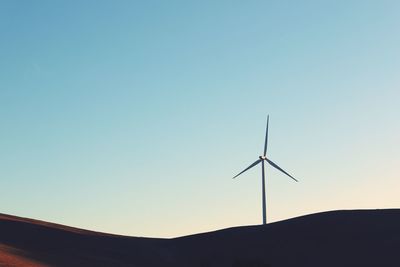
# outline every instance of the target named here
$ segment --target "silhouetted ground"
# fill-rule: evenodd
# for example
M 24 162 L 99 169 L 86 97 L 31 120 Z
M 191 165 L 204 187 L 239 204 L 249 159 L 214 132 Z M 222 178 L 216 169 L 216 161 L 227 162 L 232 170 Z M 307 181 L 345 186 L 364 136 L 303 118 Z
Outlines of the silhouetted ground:
M 148 267 L 152 266 L 173 267 L 276 267 L 286 266 L 301 267 L 318 267 L 369 266 L 380 267 L 387 266 L 400 267 L 400 209 L 389 210 L 369 210 L 335 211 L 308 215 L 262 226 L 248 226 L 231 228 L 212 232 L 170 239 L 139 238 L 113 235 L 89 231 L 33 220 L 0 214 L 0 266 L 129 266 Z

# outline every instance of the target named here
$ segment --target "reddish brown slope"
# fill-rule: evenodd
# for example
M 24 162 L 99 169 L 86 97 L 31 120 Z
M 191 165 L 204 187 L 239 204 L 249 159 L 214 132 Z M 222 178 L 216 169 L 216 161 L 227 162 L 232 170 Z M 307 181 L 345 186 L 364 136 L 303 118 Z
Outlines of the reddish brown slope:
M 166 240 L 160 239 L 138 238 L 113 235 L 90 231 L 34 220 L 0 214 L 0 251 L 2 266 L 8 261 L 13 262 L 14 266 L 27 266 L 28 261 L 33 266 L 148 266 L 156 266 L 163 261 L 163 254 L 161 256 L 159 247 Z
M 5 245 L 0 245 L 0 266 L 14 266 L 18 267 L 23 266 L 38 267 L 43 267 L 47 265 L 35 261 L 24 255 L 24 251 L 19 250 Z

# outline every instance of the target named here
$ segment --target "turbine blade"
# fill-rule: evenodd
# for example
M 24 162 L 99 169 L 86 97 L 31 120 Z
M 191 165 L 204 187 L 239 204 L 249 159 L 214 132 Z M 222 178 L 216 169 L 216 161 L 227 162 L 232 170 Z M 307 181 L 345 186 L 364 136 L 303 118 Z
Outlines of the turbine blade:
M 266 132 L 265 141 L 264 150 L 264 154 L 262 155 L 266 156 L 267 151 L 268 137 L 268 130 L 269 118 L 269 114 L 267 117 Z
M 234 175 L 233 179 L 245 172 L 258 164 L 263 160 L 259 159 L 253 163 L 248 167 L 241 172 L 235 176 Z
M 291 178 L 297 182 L 299 181 L 293 177 L 281 168 L 276 164 L 270 160 L 268 159 L 266 159 L 267 162 L 274 167 L 290 177 Z

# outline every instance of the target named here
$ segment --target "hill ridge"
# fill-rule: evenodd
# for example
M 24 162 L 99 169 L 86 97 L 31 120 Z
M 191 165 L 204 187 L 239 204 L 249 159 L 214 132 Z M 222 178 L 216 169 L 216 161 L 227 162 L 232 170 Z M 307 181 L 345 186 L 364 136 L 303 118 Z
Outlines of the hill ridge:
M 133 237 L 103 233 L 37 220 L 4 214 L 0 214 L 0 266 L 33 266 L 140 266 L 144 267 L 159 266 L 227 267 L 250 266 L 256 267 L 279 266 L 400 266 L 400 257 L 397 252 L 400 247 L 400 209 L 375 209 L 373 210 L 336 210 L 304 215 L 264 225 L 239 226 L 168 239 Z

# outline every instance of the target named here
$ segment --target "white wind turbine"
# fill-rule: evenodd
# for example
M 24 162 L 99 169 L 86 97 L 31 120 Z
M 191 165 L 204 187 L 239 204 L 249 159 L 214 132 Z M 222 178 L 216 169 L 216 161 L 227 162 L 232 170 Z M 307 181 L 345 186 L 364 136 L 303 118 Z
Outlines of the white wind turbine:
M 264 152 L 262 156 L 259 156 L 259 159 L 253 163 L 251 165 L 235 176 L 234 175 L 233 179 L 237 177 L 248 170 L 262 162 L 262 198 L 263 218 L 263 224 L 266 224 L 266 200 L 265 179 L 265 170 L 264 163 L 265 161 L 269 163 L 269 164 L 285 174 L 291 178 L 295 181 L 298 182 L 298 180 L 297 180 L 273 162 L 266 156 L 267 150 L 268 138 L 268 134 L 269 114 L 267 117 L 266 133 L 265 138 Z

